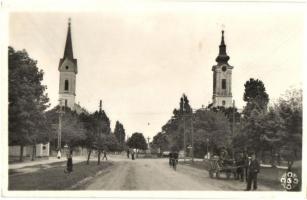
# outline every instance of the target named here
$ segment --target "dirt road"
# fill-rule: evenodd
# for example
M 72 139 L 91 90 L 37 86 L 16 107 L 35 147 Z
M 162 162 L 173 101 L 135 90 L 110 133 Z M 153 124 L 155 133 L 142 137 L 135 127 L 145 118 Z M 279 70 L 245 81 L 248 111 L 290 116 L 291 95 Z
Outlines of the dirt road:
M 167 159 L 143 159 L 131 160 L 114 158 L 114 166 L 92 180 L 87 184 L 85 189 L 90 190 L 208 190 L 244 190 L 246 186 L 245 183 L 233 180 L 218 180 L 210 178 L 207 171 L 190 167 L 185 165 L 178 165 L 177 171 L 175 171 L 169 167 Z M 265 190 L 269 190 L 271 189 L 261 185 L 257 188 L 262 191 Z

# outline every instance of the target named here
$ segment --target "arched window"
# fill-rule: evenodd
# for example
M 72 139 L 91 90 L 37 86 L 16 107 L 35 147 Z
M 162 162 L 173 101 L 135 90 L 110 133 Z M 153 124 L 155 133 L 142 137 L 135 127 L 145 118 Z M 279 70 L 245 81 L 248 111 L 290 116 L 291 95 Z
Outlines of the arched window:
M 223 107 L 224 106 L 225 106 L 226 103 L 224 99 L 222 102 Z
M 226 89 L 226 79 L 222 79 L 222 89 Z
M 66 91 L 70 90 L 69 89 L 69 84 L 68 80 L 65 80 L 64 89 Z

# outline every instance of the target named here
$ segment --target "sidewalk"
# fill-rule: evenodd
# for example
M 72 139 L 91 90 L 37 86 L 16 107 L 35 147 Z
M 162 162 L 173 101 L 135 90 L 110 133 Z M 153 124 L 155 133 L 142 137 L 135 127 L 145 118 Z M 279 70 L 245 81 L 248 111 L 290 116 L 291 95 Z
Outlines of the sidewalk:
M 59 159 L 55 157 L 49 157 L 49 159 L 45 160 L 38 160 L 32 161 L 21 163 L 17 163 L 9 164 L 9 169 L 19 169 L 21 168 L 33 166 L 43 164 L 49 164 L 54 163 L 67 161 L 66 157 L 64 156 Z M 76 163 L 84 161 L 86 161 L 86 160 L 85 156 L 75 156 L 77 157 L 73 157 L 73 162 Z

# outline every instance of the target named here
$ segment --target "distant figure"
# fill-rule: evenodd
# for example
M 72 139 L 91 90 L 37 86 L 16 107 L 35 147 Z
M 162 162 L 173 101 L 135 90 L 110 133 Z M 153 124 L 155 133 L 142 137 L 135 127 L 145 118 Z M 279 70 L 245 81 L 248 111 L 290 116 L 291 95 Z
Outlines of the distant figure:
M 252 153 L 251 158 L 248 163 L 248 172 L 247 174 L 248 178 L 246 191 L 249 191 L 251 188 L 252 182 L 253 184 L 253 190 L 257 190 L 257 174 L 259 173 L 260 169 L 260 165 L 256 157 L 255 153 Z
M 107 158 L 107 154 L 106 150 L 103 150 L 103 156 L 102 160 L 104 160 L 104 157 L 107 161 L 108 159 Z
M 134 157 L 135 153 L 133 148 L 131 154 L 132 157 L 132 160 L 136 159 Z
M 127 158 L 129 158 L 130 152 L 129 147 L 127 150 Z
M 236 173 L 237 177 L 236 178 L 237 180 L 241 180 L 243 183 L 244 179 L 244 168 L 245 162 L 244 157 L 242 152 L 241 154 L 240 152 L 239 157 L 236 161 L 237 170 Z
M 172 167 L 172 163 L 173 153 L 171 151 L 169 154 L 169 166 Z
M 71 149 L 67 155 L 67 166 L 65 171 L 63 172 L 67 173 L 71 173 L 73 170 L 72 154 L 73 151 Z

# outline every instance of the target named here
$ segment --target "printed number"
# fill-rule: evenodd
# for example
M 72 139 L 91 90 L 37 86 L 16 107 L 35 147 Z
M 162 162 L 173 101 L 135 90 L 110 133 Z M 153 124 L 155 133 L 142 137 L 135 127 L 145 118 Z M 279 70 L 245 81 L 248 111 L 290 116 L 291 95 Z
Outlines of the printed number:
M 294 184 L 298 184 L 298 178 L 294 178 L 293 181 Z
M 287 190 L 291 190 L 292 188 L 291 184 L 287 184 L 286 187 Z

